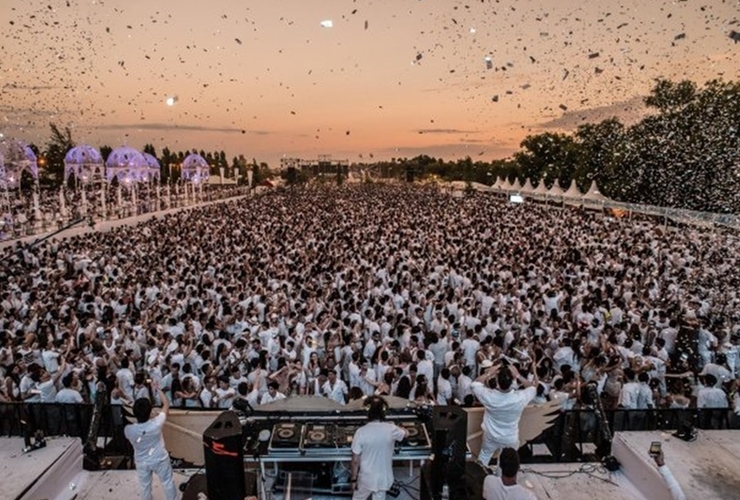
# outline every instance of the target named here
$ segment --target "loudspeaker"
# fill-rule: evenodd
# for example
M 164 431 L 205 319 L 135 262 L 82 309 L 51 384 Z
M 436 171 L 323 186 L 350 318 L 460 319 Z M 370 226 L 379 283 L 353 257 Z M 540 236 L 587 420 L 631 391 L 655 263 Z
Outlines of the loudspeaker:
M 203 435 L 203 441 L 208 494 L 208 498 L 223 500 L 243 500 L 246 495 L 241 425 L 237 415 L 231 411 L 227 411 L 220 414 L 206 430 Z
M 432 419 L 432 429 L 434 458 L 432 462 L 431 470 L 433 497 L 440 493 L 445 480 L 450 487 L 450 498 L 464 498 L 464 483 L 465 465 L 467 446 L 467 414 L 463 408 L 456 406 L 435 406 Z
M 671 365 L 681 370 L 698 370 L 700 359 L 698 353 L 698 328 L 692 325 L 685 324 L 680 326 L 676 339 L 673 359 L 671 359 Z

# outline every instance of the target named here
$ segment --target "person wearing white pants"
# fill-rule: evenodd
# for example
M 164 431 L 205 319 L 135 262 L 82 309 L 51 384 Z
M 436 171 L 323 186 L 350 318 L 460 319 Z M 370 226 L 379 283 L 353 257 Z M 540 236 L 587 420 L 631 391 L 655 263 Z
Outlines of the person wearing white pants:
M 177 500 L 177 489 L 175 485 L 169 455 L 166 449 L 162 433 L 162 429 L 169 411 L 169 401 L 163 392 L 158 388 L 160 399 L 163 404 L 162 410 L 156 417 L 151 418 L 152 405 L 148 398 L 140 398 L 135 401 L 133 411 L 138 423 L 128 425 L 124 430 L 125 436 L 131 443 L 134 449 L 134 457 L 140 485 L 142 500 L 153 500 L 152 491 L 152 474 L 156 473 L 163 485 L 167 500 Z
M 498 365 L 492 368 L 490 364 L 487 370 L 471 384 L 472 391 L 475 396 L 485 408 L 485 412 L 482 424 L 483 439 L 478 461 L 487 468 L 493 455 L 504 448 L 509 447 L 519 449 L 519 421 L 524 409 L 536 395 L 537 378 L 532 383 L 522 377 L 513 365 L 504 366 Z M 497 379 L 497 388 L 493 389 L 488 386 L 488 381 L 494 377 Z M 522 387 L 527 387 L 523 390 L 513 390 L 513 383 L 516 379 Z

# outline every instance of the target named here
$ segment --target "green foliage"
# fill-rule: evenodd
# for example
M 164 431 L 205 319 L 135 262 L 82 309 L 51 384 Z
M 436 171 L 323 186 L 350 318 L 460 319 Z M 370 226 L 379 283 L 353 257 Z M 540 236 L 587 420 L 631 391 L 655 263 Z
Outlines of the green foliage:
M 46 170 L 41 174 L 46 176 L 52 181 L 56 183 L 62 183 L 64 172 L 64 159 L 68 151 L 75 146 L 72 136 L 70 128 L 66 126 L 62 131 L 55 123 L 50 123 L 51 135 L 43 155 L 46 159 Z
M 555 178 L 565 187 L 573 180 L 583 192 L 596 180 L 605 195 L 622 201 L 714 212 L 740 212 L 740 84 L 714 80 L 699 88 L 691 81 L 673 82 L 663 80 L 658 82 L 644 102 L 648 108 L 654 109 L 656 113 L 627 128 L 614 117 L 597 124 L 583 124 L 571 135 L 546 133 L 529 136 L 522 142 L 522 150 L 514 155 L 516 163 L 515 174 L 519 179 L 544 180 L 548 188 Z

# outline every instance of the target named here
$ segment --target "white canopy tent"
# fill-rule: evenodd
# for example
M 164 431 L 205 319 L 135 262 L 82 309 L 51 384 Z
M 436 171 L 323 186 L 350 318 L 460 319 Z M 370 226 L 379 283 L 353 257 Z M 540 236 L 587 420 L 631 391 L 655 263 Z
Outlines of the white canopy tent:
M 556 180 L 552 186 L 548 191 L 548 193 L 549 197 L 554 198 L 562 198 L 564 194 L 563 190 L 560 186 L 558 180 Z
M 541 199 L 547 199 L 549 195 L 549 192 L 545 184 L 544 178 L 543 180 L 542 178 L 536 188 L 532 191 L 532 195 L 536 198 Z
M 583 193 L 579 190 L 575 181 L 572 181 L 570 186 L 568 190 L 563 194 L 563 203 L 570 205 L 581 205 L 582 201 Z
M 593 203 L 603 203 L 610 200 L 609 198 L 603 195 L 596 181 L 593 181 L 588 191 L 583 195 L 583 199 Z

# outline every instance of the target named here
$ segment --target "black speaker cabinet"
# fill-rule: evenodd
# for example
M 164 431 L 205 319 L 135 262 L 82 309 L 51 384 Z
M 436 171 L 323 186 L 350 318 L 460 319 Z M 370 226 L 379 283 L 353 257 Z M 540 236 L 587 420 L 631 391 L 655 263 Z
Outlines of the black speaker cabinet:
M 435 497 L 441 490 L 445 481 L 448 485 L 450 490 L 450 498 L 464 498 L 464 485 L 465 465 L 467 446 L 467 414 L 463 408 L 456 406 L 435 406 L 432 421 L 432 429 L 434 458 L 431 465 L 432 493 Z
M 246 495 L 243 452 L 242 433 L 241 427 L 238 417 L 234 412 L 227 411 L 220 414 L 216 419 L 206 430 L 203 435 L 203 441 L 208 494 L 208 498 L 222 500 L 243 500 Z

